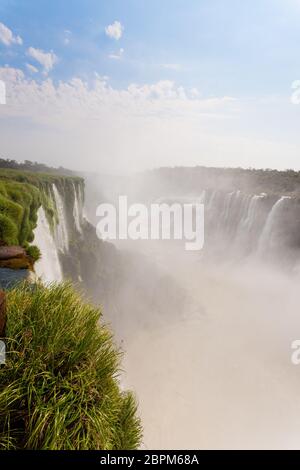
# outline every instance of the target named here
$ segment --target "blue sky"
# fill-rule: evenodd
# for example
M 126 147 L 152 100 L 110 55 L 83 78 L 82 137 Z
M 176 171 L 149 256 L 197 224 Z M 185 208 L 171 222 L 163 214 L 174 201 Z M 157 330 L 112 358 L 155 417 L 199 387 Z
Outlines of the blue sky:
M 24 39 L 23 48 L 14 49 L 15 57 L 6 57 L 7 52 L 4 46 L 0 46 L 1 62 L 9 61 L 10 65 L 24 67 L 24 52 L 30 45 L 44 50 L 53 50 L 60 59 L 52 74 L 55 79 L 68 78 L 74 74 L 85 77 L 97 70 L 102 75 L 109 75 L 115 86 L 125 86 L 133 81 L 146 82 L 162 79 L 175 79 L 185 86 L 196 86 L 210 95 L 221 94 L 230 95 L 234 93 L 248 95 L 270 93 L 286 93 L 292 79 L 299 75 L 300 63 L 299 49 L 300 37 L 300 2 L 287 0 L 256 0 L 252 1 L 228 0 L 112 0 L 106 1 L 92 0 L 1 0 L 0 20 Z M 118 41 L 111 40 L 105 33 L 105 27 L 118 19 L 125 27 L 123 37 Z M 122 61 L 111 60 L 108 56 L 121 48 L 125 49 Z M 65 30 L 71 31 L 69 47 L 64 46 Z M 162 64 L 178 64 L 177 70 L 163 69 Z
M 96 73 L 101 77 L 108 77 L 110 87 L 116 90 L 127 90 L 131 85 L 146 86 L 168 80 L 184 90 L 196 90 L 203 99 L 231 97 L 238 101 L 239 118 L 235 117 L 238 109 L 230 110 L 229 121 L 235 121 L 228 132 L 231 141 L 236 131 L 238 140 L 248 135 L 248 139 L 261 138 L 260 133 L 268 137 L 268 144 L 276 145 L 276 139 L 297 146 L 296 138 L 300 106 L 296 109 L 290 104 L 291 84 L 300 77 L 300 0 L 255 0 L 251 1 L 229 0 L 64 0 L 0 0 L 0 22 L 11 31 L 14 36 L 22 38 L 22 45 L 16 41 L 9 46 L 1 41 L 0 29 L 0 66 L 23 71 L 25 78 L 40 83 L 50 79 L 56 87 L 60 81 L 66 83 L 75 77 L 91 85 Z M 105 29 L 117 21 L 121 24 L 122 34 L 118 39 L 108 35 Z M 55 59 L 45 70 L 44 58 L 38 60 L 37 50 L 45 54 L 52 54 Z M 215 158 L 212 149 L 209 162 L 218 165 L 222 163 L 221 157 Z M 287 163 L 296 168 L 295 153 Z M 239 164 L 251 166 L 251 159 L 247 158 Z M 228 127 L 227 122 L 219 128 L 222 135 Z M 224 165 L 239 163 L 229 161 L 224 155 Z M 259 160 L 253 158 L 252 166 L 260 166 Z M 286 117 L 283 131 L 280 114 Z M 206 125 L 202 119 L 201 132 L 205 131 Z M 286 164 L 276 160 L 275 164 L 279 167 Z M 278 109 L 278 116 L 274 117 L 274 109 Z M 36 68 L 29 71 L 28 63 Z M 262 128 L 256 125 L 261 120 Z M 195 158 L 189 164 L 199 161 Z M 181 161 L 176 157 L 175 164 Z

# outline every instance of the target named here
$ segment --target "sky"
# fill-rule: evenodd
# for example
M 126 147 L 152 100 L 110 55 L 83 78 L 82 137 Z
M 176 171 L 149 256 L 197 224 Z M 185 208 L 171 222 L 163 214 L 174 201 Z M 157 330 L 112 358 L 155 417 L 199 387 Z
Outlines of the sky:
M 0 0 L 0 157 L 35 160 L 56 166 L 63 165 L 73 169 L 95 171 L 121 171 L 138 170 L 160 166 L 194 165 L 300 169 L 300 53 L 300 0 L 192 0 L 27 0 Z M 4 105 L 1 93 L 4 83 L 6 92 Z

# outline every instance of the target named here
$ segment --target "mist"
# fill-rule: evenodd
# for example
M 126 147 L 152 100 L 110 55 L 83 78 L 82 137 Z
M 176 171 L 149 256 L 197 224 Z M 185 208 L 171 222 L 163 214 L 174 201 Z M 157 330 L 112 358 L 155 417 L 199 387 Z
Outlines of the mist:
M 125 257 L 127 277 L 118 286 L 114 300 L 114 308 L 108 305 L 103 316 L 112 326 L 119 344 L 124 351 L 122 383 L 136 392 L 144 428 L 144 447 L 150 449 L 184 448 L 219 449 L 254 449 L 299 448 L 299 428 L 300 408 L 298 404 L 299 370 L 291 361 L 292 351 L 291 344 L 299 336 L 300 322 L 298 312 L 299 252 L 281 229 L 284 218 L 289 210 L 295 216 L 295 207 L 276 209 L 281 204 L 279 196 L 255 195 L 258 186 L 257 175 L 240 175 L 248 180 L 248 194 L 233 191 L 238 177 L 233 173 L 227 174 L 225 169 L 216 190 L 207 190 L 206 209 L 206 239 L 204 249 L 197 253 L 184 251 L 184 245 L 173 241 L 117 241 L 116 246 Z M 167 186 L 163 172 L 146 173 L 122 178 L 94 177 L 86 180 L 94 201 L 116 201 L 119 194 L 128 194 L 134 200 L 151 202 L 164 193 L 166 200 L 183 200 L 183 193 L 191 199 L 198 200 L 209 177 L 217 179 L 212 170 L 198 181 L 199 189 L 195 192 L 189 179 L 190 192 L 185 188 L 186 183 L 178 185 L 173 173 L 180 170 L 165 170 L 173 184 Z M 86 205 L 93 209 L 88 188 Z M 294 204 L 295 198 L 282 200 L 283 204 Z M 292 228 L 290 224 L 287 230 L 291 236 Z M 97 186 L 101 191 L 96 200 Z M 197 170 L 187 169 L 189 175 Z

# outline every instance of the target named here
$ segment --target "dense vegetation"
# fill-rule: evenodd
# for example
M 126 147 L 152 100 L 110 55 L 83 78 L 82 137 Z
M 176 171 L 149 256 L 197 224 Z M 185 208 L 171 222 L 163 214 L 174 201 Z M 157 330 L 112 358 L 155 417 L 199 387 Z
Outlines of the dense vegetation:
M 223 189 L 227 191 L 238 190 L 251 193 L 256 193 L 265 192 L 269 194 L 275 194 L 300 195 L 300 172 L 291 169 L 282 171 L 271 169 L 215 168 L 211 167 L 196 166 L 198 167 L 176 167 L 172 168 L 164 167 L 147 172 L 144 176 L 146 189 L 148 188 L 149 194 L 155 190 L 162 190 L 161 194 L 179 192 L 186 194 L 193 192 L 197 193 L 205 189 Z
M 56 174 L 68 175 L 71 176 L 73 172 L 63 167 L 58 168 L 50 167 L 42 163 L 29 161 L 28 159 L 23 162 L 18 162 L 12 159 L 6 159 L 0 158 L 0 168 L 12 169 L 17 170 L 35 172 L 43 173 L 43 172 L 47 173 L 50 172 Z
M 8 320 L 6 332 L 7 358 L 6 365 L 0 367 L 0 448 L 5 449 L 133 449 L 139 446 L 141 439 L 141 431 L 140 422 L 136 415 L 136 403 L 131 393 L 120 391 L 117 379 L 119 367 L 119 354 L 114 348 L 110 332 L 103 325 L 99 325 L 100 312 L 90 305 L 83 303 L 78 294 L 68 284 L 51 285 L 48 289 L 40 285 L 30 286 L 26 284 L 8 293 Z
M 29 184 L 22 184 L 14 181 L 6 180 L 0 180 L 0 237 L 1 241 L 9 245 L 18 244 L 22 245 L 33 241 L 33 229 L 35 228 L 37 220 L 37 210 L 41 203 L 40 193 L 38 189 Z
M 44 208 L 51 227 L 58 221 L 57 216 L 53 193 L 53 183 L 59 190 L 64 196 L 68 206 L 73 207 L 74 201 L 74 193 L 73 188 L 74 182 L 83 186 L 83 180 L 75 177 L 66 177 L 59 175 L 54 175 L 45 173 L 34 173 L 23 171 L 19 171 L 8 169 L 0 169 L 0 241 L 8 245 L 18 244 L 24 246 L 26 246 L 34 240 L 33 231 L 36 226 L 38 208 L 42 205 Z

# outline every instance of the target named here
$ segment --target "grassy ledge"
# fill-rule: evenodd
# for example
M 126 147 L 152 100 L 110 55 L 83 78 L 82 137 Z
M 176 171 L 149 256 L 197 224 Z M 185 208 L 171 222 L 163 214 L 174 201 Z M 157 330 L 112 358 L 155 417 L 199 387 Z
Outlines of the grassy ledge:
M 27 248 L 34 238 L 33 231 L 37 223 L 37 213 L 38 209 L 42 204 L 51 228 L 53 228 L 58 221 L 58 219 L 53 192 L 53 184 L 55 184 L 66 203 L 66 206 L 70 208 L 71 212 L 74 204 L 74 184 L 77 189 L 80 184 L 83 188 L 83 181 L 81 178 L 49 174 L 45 173 L 32 173 L 25 171 L 21 171 L 6 169 L 0 169 L 0 238 L 1 242 L 7 245 L 20 245 Z
M 136 449 L 141 441 L 141 425 L 136 413 L 136 403 L 131 393 L 121 391 L 117 379 L 120 363 L 120 355 L 114 346 L 109 330 L 99 322 L 100 312 L 92 306 L 85 303 L 69 284 L 54 284 L 47 288 L 39 284 L 33 285 L 25 284 L 7 293 L 8 312 L 6 333 L 7 359 L 6 364 L 0 367 L 0 449 L 12 449 L 93 450 Z

